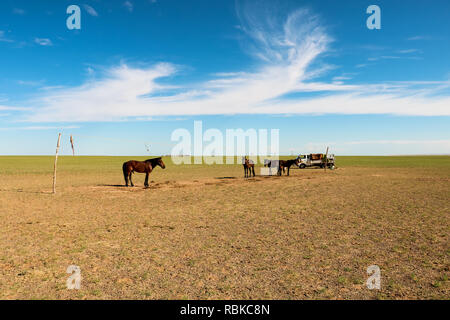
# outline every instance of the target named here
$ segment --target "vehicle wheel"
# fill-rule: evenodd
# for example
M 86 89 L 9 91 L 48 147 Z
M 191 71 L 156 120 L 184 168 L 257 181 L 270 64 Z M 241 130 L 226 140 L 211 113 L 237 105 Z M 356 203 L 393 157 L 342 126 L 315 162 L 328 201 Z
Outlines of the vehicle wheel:
M 305 164 L 301 164 L 300 163 L 299 168 L 303 169 L 307 166 Z

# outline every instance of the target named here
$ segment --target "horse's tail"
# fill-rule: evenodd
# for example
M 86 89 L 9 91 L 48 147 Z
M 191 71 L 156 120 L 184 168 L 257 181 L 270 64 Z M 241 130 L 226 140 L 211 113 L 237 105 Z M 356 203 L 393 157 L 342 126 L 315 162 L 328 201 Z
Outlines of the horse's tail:
M 127 162 L 125 162 L 122 167 L 123 171 L 124 179 L 127 186 L 128 184 L 128 179 L 127 166 Z

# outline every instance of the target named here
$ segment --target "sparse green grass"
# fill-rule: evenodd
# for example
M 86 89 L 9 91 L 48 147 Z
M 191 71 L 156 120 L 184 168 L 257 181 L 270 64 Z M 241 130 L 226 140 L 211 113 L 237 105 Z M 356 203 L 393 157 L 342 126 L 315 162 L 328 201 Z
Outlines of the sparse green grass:
M 366 167 L 389 168 L 436 168 L 448 169 L 450 166 L 450 156 L 336 156 L 336 162 L 338 166 L 347 167 Z
M 425 168 L 446 169 L 450 168 L 450 156 L 341 156 L 336 156 L 336 163 L 338 167 L 365 167 L 388 168 Z M 59 156 L 58 161 L 58 171 L 65 172 L 85 174 L 94 173 L 99 170 L 108 174 L 117 172 L 123 162 L 131 159 L 142 160 L 153 157 L 131 156 L 109 157 L 99 156 Z M 0 156 L 1 161 L 0 174 L 52 174 L 53 170 L 54 156 Z M 187 165 L 171 166 L 178 172 L 185 171 L 188 166 L 193 173 L 199 170 L 203 172 L 207 168 L 213 170 L 217 170 L 223 167 L 228 169 L 234 165 L 204 165 Z M 170 166 L 172 162 L 170 157 L 164 157 L 164 162 Z M 241 161 L 238 156 L 234 162 L 239 166 Z M 290 159 L 295 157 L 287 156 L 282 156 L 281 159 Z

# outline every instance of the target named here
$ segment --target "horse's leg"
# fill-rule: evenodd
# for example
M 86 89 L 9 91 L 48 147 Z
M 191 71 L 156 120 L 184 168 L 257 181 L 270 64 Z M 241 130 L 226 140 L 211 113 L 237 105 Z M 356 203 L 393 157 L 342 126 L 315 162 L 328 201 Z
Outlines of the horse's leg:
M 287 170 L 287 176 L 289 176 L 290 169 L 290 165 Z
M 130 183 L 131 187 L 134 187 L 134 185 L 132 181 L 132 175 L 133 171 L 130 171 L 129 176 Z
M 255 170 L 253 165 L 251 168 L 252 169 L 253 177 L 255 177 Z
M 146 174 L 144 185 L 147 189 L 149 186 L 148 182 L 149 174 L 147 171 Z
M 128 173 L 125 169 L 124 171 L 124 176 L 126 187 L 128 187 Z

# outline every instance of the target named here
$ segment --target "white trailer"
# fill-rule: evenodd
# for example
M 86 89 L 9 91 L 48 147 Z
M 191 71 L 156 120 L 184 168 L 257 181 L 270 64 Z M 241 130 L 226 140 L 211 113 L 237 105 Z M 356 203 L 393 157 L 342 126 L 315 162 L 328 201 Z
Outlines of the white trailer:
M 318 166 L 316 167 L 324 168 L 326 164 L 328 168 L 333 169 L 335 168 L 335 158 L 334 154 L 328 154 L 327 156 L 324 154 L 310 154 L 306 155 L 298 155 L 299 163 L 298 167 L 302 169 L 308 167 L 313 167 Z

